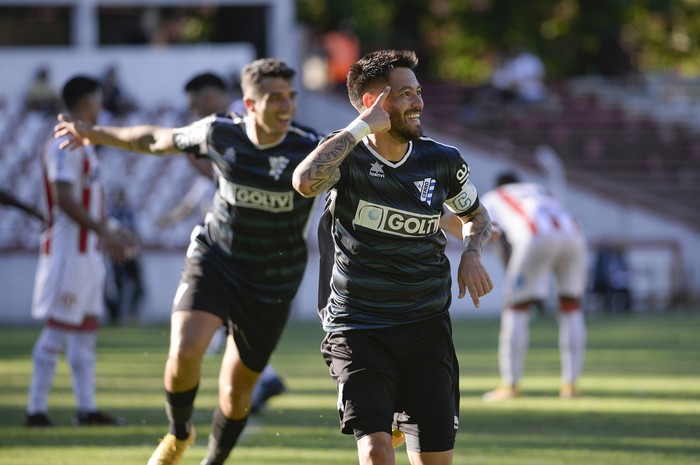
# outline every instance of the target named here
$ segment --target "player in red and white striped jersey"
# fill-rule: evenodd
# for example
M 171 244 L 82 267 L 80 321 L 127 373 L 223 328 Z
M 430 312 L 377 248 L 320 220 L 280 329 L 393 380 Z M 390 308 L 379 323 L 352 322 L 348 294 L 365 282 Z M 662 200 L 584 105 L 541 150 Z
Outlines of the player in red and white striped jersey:
M 508 399 L 520 395 L 519 383 L 523 375 L 529 336 L 528 325 L 531 306 L 543 305 L 550 295 L 552 275 L 556 280 L 558 303 L 559 343 L 562 385 L 560 391 L 560 397 L 573 397 L 577 395 L 577 382 L 582 370 L 585 348 L 586 331 L 581 302 L 587 279 L 587 252 L 585 238 L 576 220 L 541 184 L 521 182 L 513 173 L 504 173 L 498 177 L 496 188 L 481 197 L 493 221 L 501 230 L 506 272 L 504 288 L 504 306 L 501 316 L 501 328 L 499 336 L 499 368 L 502 386 L 485 394 L 484 399 L 488 401 Z
M 103 217 L 103 188 L 98 175 L 98 163 L 93 147 L 86 146 L 71 150 L 58 148 L 61 141 L 52 139 L 47 143 L 41 158 L 47 209 L 47 228 L 42 237 L 33 298 L 32 314 L 35 318 L 44 319 L 46 324 L 33 349 L 33 371 L 30 385 L 25 426 L 52 426 L 48 416 L 48 397 L 59 356 L 65 351 L 73 379 L 73 385 L 77 406 L 76 424 L 115 424 L 114 419 L 98 410 L 95 397 L 95 349 L 100 316 L 103 312 L 103 291 L 105 272 L 103 249 L 119 259 L 127 255 L 131 242 L 128 235 L 108 227 Z M 97 80 L 84 76 L 76 76 L 68 81 L 63 88 L 63 99 L 70 113 L 79 118 L 95 122 L 102 108 L 100 86 Z

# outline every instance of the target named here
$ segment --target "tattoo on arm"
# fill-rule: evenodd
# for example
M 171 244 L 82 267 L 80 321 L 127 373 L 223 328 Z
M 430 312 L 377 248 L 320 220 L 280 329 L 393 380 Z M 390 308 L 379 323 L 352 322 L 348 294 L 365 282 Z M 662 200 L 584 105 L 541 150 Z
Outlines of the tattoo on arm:
M 480 206 L 470 218 L 468 223 L 469 227 L 468 232 L 464 234 L 464 251 L 476 251 L 480 253 L 490 237 L 492 228 L 490 217 L 486 209 Z
M 314 195 L 318 194 L 332 186 L 337 182 L 340 176 L 339 166 L 347 155 L 358 143 L 350 133 L 344 131 L 325 142 L 315 150 L 315 155 L 310 161 L 306 170 L 306 174 L 310 182 L 310 188 Z

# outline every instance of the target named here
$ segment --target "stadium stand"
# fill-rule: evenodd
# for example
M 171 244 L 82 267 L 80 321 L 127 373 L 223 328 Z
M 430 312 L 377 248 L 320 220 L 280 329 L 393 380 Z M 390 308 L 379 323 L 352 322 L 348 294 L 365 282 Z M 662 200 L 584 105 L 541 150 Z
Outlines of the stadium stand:
M 675 80 L 665 81 L 658 77 L 643 85 L 626 85 L 594 76 L 576 79 L 563 83 L 549 82 L 550 98 L 542 105 L 513 106 L 481 113 L 465 113 L 464 101 L 467 90 L 457 86 L 430 81 L 424 87 L 424 93 L 430 101 L 423 120 L 471 142 L 508 151 L 525 164 L 531 163 L 538 148 L 542 146 L 550 146 L 564 161 L 570 182 L 585 185 L 636 205 L 642 205 L 681 221 L 696 230 L 700 230 L 700 211 L 697 207 L 700 189 L 700 119 L 692 115 L 700 114 L 700 98 L 695 85 L 680 86 Z
M 120 187 L 124 187 L 138 207 L 139 231 L 144 247 L 159 249 L 185 248 L 188 242 L 191 229 L 198 220 L 195 214 L 190 220 L 162 230 L 155 224 L 155 219 L 176 204 L 197 175 L 184 156 L 170 157 L 145 156 L 140 154 L 115 154 L 116 149 L 102 147 L 99 151 L 105 180 L 106 199 Z M 42 207 L 40 156 L 43 144 L 50 135 L 56 119 L 34 111 L 26 112 L 20 108 L 14 112 L 4 111 L 0 117 L 0 136 L 4 142 L 0 150 L 0 166 L 4 167 L 0 174 L 0 185 L 28 203 Z M 39 222 L 14 209 L 3 209 L 3 219 L 0 228 L 0 251 L 27 250 L 36 250 L 42 227 Z M 167 126 L 184 122 L 181 113 L 174 109 L 160 108 L 155 113 L 133 112 L 114 124 L 139 124 L 147 122 Z

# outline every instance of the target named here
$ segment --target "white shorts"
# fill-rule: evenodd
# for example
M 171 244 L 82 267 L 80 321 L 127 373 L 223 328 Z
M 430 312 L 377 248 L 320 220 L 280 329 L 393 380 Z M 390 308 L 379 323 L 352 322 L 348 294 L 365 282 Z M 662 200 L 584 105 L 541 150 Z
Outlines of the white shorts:
M 546 300 L 550 297 L 552 276 L 556 281 L 557 295 L 566 297 L 581 298 L 585 290 L 587 281 L 587 249 L 585 239 L 579 235 L 557 234 L 542 236 L 534 236 L 529 241 L 512 244 L 512 253 L 506 270 L 505 293 L 505 304 L 512 305 L 537 300 Z
M 36 275 L 32 308 L 32 317 L 40 319 L 46 319 L 50 318 L 70 325 L 80 325 L 86 315 L 102 316 L 104 309 L 104 284 L 106 271 L 104 258 L 101 254 L 83 255 L 76 257 L 47 256 L 42 254 L 39 258 Z

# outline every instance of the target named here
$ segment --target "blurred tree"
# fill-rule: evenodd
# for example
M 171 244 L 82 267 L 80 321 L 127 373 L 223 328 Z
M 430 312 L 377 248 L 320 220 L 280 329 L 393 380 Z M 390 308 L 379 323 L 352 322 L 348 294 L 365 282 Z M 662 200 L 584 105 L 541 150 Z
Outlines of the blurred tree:
M 493 60 L 498 51 L 513 45 L 518 45 L 540 56 L 552 78 L 591 73 L 622 76 L 641 71 L 669 71 L 696 76 L 700 71 L 697 64 L 700 56 L 697 39 L 700 35 L 700 0 L 527 0 L 352 0 L 298 0 L 298 17 L 319 33 L 338 28 L 341 22 L 350 23 L 362 43 L 362 53 L 379 48 L 411 48 L 419 53 L 424 70 L 442 78 L 471 84 L 485 80 L 491 72 Z

